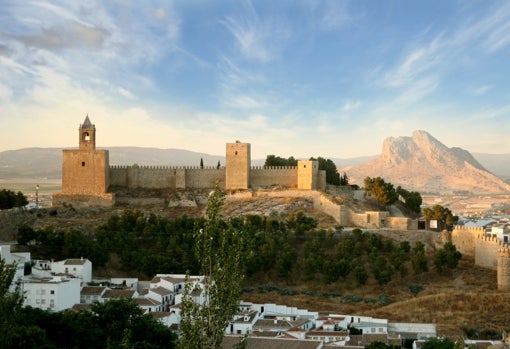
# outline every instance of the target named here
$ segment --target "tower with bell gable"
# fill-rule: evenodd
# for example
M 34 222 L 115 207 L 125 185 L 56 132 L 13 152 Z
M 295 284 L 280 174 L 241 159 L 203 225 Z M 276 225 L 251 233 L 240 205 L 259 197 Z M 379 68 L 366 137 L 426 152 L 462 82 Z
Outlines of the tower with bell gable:
M 95 125 L 91 123 L 89 116 L 87 115 L 84 121 L 79 127 L 79 149 L 64 149 L 62 157 L 62 192 L 53 196 L 53 205 L 59 205 L 65 203 L 81 206 L 97 205 L 104 206 L 111 206 L 113 203 L 113 195 L 108 192 L 110 183 L 109 154 L 108 150 L 100 150 L 96 149 L 96 130 Z

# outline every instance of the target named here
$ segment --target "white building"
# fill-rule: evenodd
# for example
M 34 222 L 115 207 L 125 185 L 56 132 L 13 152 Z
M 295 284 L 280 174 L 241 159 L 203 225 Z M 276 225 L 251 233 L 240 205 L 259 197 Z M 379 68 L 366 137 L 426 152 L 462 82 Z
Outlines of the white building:
M 11 253 L 11 245 L 0 245 L 0 258 L 3 259 L 6 265 L 11 265 L 16 268 L 15 274 L 13 278 L 12 283 L 9 289 L 10 292 L 14 292 L 16 287 L 16 283 L 22 279 L 24 275 L 24 266 L 26 262 L 30 262 L 30 252 L 22 253 Z
M 108 289 L 107 287 L 103 286 L 85 286 L 81 289 L 80 296 L 80 303 L 85 304 L 91 304 L 96 302 L 100 303 L 104 303 L 105 299 L 104 300 L 104 295 Z
M 59 311 L 70 308 L 75 304 L 80 303 L 80 288 L 81 280 L 77 278 L 71 278 L 53 277 L 51 278 L 28 278 L 23 280 L 24 302 L 24 306 L 30 306 L 34 308 L 38 308 L 44 310 Z
M 52 272 L 56 274 L 62 274 L 71 275 L 75 277 L 79 278 L 85 283 L 89 283 L 92 279 L 92 263 L 87 259 L 81 258 L 79 259 L 68 259 L 51 263 L 50 267 Z

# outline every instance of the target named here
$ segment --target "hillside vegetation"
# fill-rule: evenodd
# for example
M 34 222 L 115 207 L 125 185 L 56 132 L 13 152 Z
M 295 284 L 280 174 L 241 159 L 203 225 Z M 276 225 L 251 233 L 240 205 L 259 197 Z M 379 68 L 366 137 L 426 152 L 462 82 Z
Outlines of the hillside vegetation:
M 438 271 L 434 264 L 434 252 L 441 247 L 440 236 L 432 232 L 403 232 L 381 231 L 376 234 L 359 230 L 345 231 L 323 216 L 316 216 L 308 200 L 265 199 L 257 203 L 241 202 L 226 202 L 224 214 L 231 217 L 230 222 L 246 239 L 245 261 L 247 277 L 243 285 L 242 299 L 246 301 L 279 303 L 328 313 L 361 314 L 387 318 L 392 321 L 423 322 L 437 323 L 439 334 L 457 336 L 470 329 L 487 332 L 500 331 L 510 323 L 510 296 L 503 292 L 496 291 L 496 272 L 475 267 L 472 260 L 462 258 L 457 268 Z M 104 210 L 100 209 L 79 210 L 64 208 L 18 213 L 29 218 L 16 235 L 22 244 L 34 239 L 38 244 L 27 246 L 36 258 L 64 258 L 82 256 L 92 259 L 95 267 L 94 276 L 136 276 L 149 279 L 156 273 L 172 273 L 197 272 L 193 248 L 193 235 L 203 222 L 200 209 L 147 210 L 127 209 Z M 267 216 L 244 214 L 248 212 L 258 212 Z

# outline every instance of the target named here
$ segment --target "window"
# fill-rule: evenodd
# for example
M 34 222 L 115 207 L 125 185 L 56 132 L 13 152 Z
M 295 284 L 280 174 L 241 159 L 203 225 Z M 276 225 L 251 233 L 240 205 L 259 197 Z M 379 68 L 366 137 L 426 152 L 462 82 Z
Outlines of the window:
M 51 295 L 54 295 L 55 293 L 54 289 L 53 291 L 52 289 L 50 292 Z
M 41 299 L 40 301 L 40 299 L 36 299 L 36 304 L 40 304 Z
M 46 300 L 45 299 L 41 299 L 41 304 L 46 304 Z
M 90 141 L 90 136 L 88 132 L 84 132 L 83 135 L 83 140 L 86 141 Z
M 41 295 L 45 295 L 46 294 L 46 290 L 45 289 L 41 289 Z
M 81 164 L 82 168 L 83 167 L 85 166 L 85 162 L 83 161 Z

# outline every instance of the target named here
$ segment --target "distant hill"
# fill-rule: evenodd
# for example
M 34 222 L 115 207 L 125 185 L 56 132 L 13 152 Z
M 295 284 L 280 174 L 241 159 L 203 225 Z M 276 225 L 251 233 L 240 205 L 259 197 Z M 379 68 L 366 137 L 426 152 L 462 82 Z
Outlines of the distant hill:
M 440 193 L 444 194 L 458 192 L 485 193 L 510 193 L 510 185 L 489 171 L 467 151 L 457 147 L 449 148 L 424 131 L 414 131 L 412 137 L 390 137 L 384 141 L 381 155 L 377 158 L 361 165 L 340 168 L 341 172 L 345 171 L 353 184 L 363 185 L 363 181 L 366 176 L 373 177 L 381 176 L 386 181 L 405 188 L 423 193 Z

